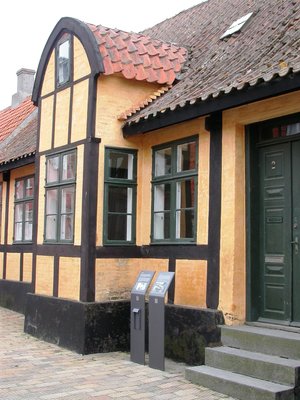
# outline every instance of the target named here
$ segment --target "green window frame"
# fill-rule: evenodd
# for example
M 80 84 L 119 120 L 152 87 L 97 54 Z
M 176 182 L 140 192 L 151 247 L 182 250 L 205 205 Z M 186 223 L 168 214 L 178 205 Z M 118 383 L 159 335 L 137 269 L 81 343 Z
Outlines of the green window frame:
M 72 44 L 71 35 L 68 33 L 63 33 L 56 46 L 55 55 L 56 53 L 56 86 L 61 87 L 71 82 L 72 68 L 72 56 L 71 58 L 72 52 Z
M 161 145 L 152 148 L 152 200 L 151 243 L 162 243 L 166 244 L 187 243 L 192 243 L 196 242 L 197 214 L 198 158 L 198 137 L 194 136 L 185 139 L 171 142 Z
M 45 217 L 44 242 L 49 243 L 73 243 L 74 239 L 74 223 L 75 207 L 77 155 L 76 150 L 73 150 L 52 154 L 46 157 L 45 197 Z
M 14 228 L 13 239 L 14 243 L 32 243 L 33 222 L 34 214 L 33 208 L 34 192 L 34 176 L 32 175 L 30 176 L 23 177 L 15 180 L 14 208 Z
M 105 148 L 105 168 L 104 191 L 104 211 L 103 240 L 105 245 L 130 245 L 135 244 L 136 238 L 136 198 L 137 176 L 137 150 L 119 148 Z

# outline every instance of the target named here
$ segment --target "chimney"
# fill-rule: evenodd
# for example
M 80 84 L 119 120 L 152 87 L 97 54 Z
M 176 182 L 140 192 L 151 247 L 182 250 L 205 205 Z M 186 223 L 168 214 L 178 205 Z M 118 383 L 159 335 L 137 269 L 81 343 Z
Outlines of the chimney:
M 15 107 L 19 105 L 24 99 L 32 94 L 32 93 L 34 82 L 35 71 L 30 69 L 23 68 L 19 70 L 18 70 L 16 74 L 17 74 L 17 93 L 15 93 L 12 97 L 12 107 Z

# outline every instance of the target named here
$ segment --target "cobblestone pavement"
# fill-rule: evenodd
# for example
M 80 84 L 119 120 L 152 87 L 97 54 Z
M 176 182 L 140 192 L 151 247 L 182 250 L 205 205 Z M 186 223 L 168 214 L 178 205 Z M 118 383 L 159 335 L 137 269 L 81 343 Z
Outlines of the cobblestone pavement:
M 96 354 L 83 356 L 37 339 L 23 333 L 24 316 L 0 307 L 0 400 L 7 400 L 48 400 L 57 399 L 72 400 L 149 399 L 174 400 L 178 399 L 189 400 L 200 399 L 213 400 L 222 399 L 233 400 L 228 397 L 199 386 L 193 385 L 184 379 L 184 365 L 168 361 L 166 361 L 166 372 L 156 370 L 130 362 L 128 353 L 116 353 Z

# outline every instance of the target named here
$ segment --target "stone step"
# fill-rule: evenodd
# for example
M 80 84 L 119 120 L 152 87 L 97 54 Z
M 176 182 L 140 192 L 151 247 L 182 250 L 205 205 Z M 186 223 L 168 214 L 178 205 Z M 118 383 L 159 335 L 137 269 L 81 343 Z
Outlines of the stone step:
M 221 326 L 221 340 L 223 345 L 261 353 L 279 356 L 294 359 L 300 359 L 300 333 L 290 332 L 277 329 L 260 328 L 253 326 L 244 325 L 232 327 L 226 326 Z
M 209 366 L 261 379 L 286 385 L 296 386 L 300 385 L 300 360 L 287 359 L 281 357 L 268 355 L 260 353 L 222 346 L 223 347 L 207 348 L 205 350 L 205 364 Z
M 186 379 L 192 382 L 192 383 L 207 387 L 218 392 L 231 396 L 237 399 L 246 400 L 294 400 L 294 388 L 290 386 L 273 383 L 231 372 L 203 365 L 202 366 L 186 368 L 185 373 Z

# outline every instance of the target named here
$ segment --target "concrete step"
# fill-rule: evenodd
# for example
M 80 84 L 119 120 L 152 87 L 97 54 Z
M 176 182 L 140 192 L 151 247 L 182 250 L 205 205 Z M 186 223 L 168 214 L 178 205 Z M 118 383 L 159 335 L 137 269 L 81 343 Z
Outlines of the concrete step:
M 281 357 L 268 355 L 260 353 L 222 346 L 223 347 L 207 348 L 205 350 L 205 364 L 209 366 L 261 379 L 286 385 L 296 386 L 300 385 L 300 360 L 287 359 Z
M 218 392 L 231 396 L 237 399 L 246 400 L 294 400 L 294 388 L 290 386 L 272 383 L 262 380 L 215 368 L 204 365 L 204 366 L 186 368 L 185 375 L 186 379 L 192 382 L 192 383 L 207 387 Z
M 278 329 L 271 329 L 255 327 L 255 326 L 242 325 L 233 327 L 225 326 L 221 326 L 221 340 L 223 345 L 261 353 L 279 356 L 294 359 L 300 359 L 300 329 L 298 333 L 285 331 Z

